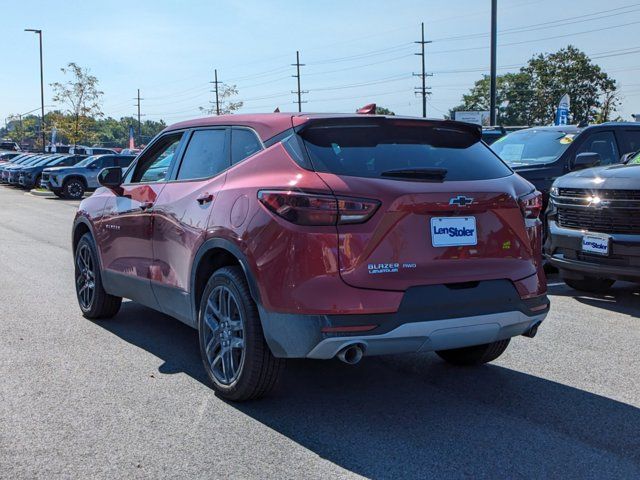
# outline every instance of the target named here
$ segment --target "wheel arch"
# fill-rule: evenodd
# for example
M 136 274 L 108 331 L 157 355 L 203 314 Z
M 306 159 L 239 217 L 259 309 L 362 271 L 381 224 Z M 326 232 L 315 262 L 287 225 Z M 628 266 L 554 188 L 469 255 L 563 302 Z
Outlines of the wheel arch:
M 72 174 L 68 176 L 67 176 L 62 180 L 61 184 L 61 188 L 65 188 L 64 187 L 69 181 L 74 180 L 80 180 L 86 190 L 88 188 L 88 184 L 86 179 L 84 176 L 77 174 Z
M 190 281 L 190 297 L 192 313 L 192 317 L 197 323 L 199 304 L 207 282 L 214 271 L 225 266 L 237 265 L 241 267 L 247 281 L 251 295 L 256 304 L 260 304 L 260 295 L 258 286 L 254 274 L 246 257 L 237 245 L 228 240 L 220 238 L 211 238 L 204 242 L 198 250 L 194 258 Z

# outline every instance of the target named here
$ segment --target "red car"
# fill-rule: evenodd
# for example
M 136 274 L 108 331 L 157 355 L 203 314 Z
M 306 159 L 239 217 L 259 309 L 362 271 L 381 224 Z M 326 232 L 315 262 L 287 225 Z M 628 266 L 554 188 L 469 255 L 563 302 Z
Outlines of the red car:
M 158 135 L 124 174 L 120 168 L 107 168 L 98 175 L 102 187 L 81 203 L 73 228 L 77 295 L 84 317 L 95 319 L 115 316 L 123 296 L 174 317 L 198 329 L 203 363 L 216 391 L 226 399 L 245 400 L 262 396 L 274 386 L 287 358 L 338 359 L 356 364 L 363 356 L 434 351 L 446 361 L 459 365 L 481 364 L 498 358 L 514 335 L 533 336 L 550 309 L 541 262 L 541 197 L 531 184 L 512 172 L 481 140 L 481 128 L 459 122 L 365 115 L 274 114 L 219 116 L 175 124 Z

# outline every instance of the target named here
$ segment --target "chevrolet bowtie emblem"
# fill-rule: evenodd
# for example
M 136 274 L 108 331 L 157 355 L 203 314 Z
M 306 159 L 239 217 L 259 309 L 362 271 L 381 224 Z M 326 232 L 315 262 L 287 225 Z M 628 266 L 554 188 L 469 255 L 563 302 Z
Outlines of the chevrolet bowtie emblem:
M 458 197 L 452 197 L 449 201 L 449 205 L 454 205 L 461 206 L 461 207 L 473 204 L 474 200 L 473 198 L 468 197 L 461 195 L 456 196 Z

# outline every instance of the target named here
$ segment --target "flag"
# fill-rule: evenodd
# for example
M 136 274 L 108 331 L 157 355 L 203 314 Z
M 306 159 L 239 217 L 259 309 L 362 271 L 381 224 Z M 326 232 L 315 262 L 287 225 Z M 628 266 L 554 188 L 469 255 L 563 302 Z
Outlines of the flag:
M 54 126 L 52 129 L 51 138 L 51 142 L 50 151 L 51 153 L 55 153 L 56 151 L 56 144 L 55 146 L 57 130 Z
M 557 125 L 567 125 L 568 121 L 570 105 L 570 98 L 568 94 L 564 94 L 560 100 L 557 108 L 556 113 L 554 124 Z
M 132 126 L 130 126 L 129 131 L 129 149 L 135 149 L 134 134 L 134 130 Z

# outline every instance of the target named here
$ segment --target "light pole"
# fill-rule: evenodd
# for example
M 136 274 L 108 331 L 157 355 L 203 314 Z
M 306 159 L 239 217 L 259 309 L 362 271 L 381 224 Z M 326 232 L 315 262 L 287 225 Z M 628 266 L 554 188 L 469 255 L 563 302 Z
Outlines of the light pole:
M 42 147 L 42 151 L 45 152 L 45 125 L 44 102 L 44 91 L 43 68 L 43 61 L 42 38 L 42 30 L 38 29 L 25 29 L 26 32 L 33 32 L 39 35 L 40 70 L 41 104 L 41 125 Z

